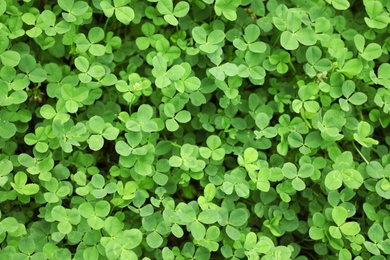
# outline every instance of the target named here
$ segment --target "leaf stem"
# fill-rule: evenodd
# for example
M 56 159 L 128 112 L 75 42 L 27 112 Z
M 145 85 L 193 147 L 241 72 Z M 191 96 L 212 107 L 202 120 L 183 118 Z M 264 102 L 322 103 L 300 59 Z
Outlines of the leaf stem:
M 106 30 L 108 23 L 110 19 L 110 17 L 107 17 L 106 22 L 105 22 L 103 30 L 106 32 Z
M 290 59 L 288 63 L 293 71 L 295 72 L 293 73 L 296 73 L 296 69 L 294 65 L 292 64 L 291 59 Z
M 302 118 L 305 122 L 310 130 L 311 128 L 312 130 L 312 127 L 310 123 L 306 118 L 304 114 L 303 109 L 301 109 L 301 113 L 300 113 Z
M 355 144 L 354 140 L 353 143 L 352 141 L 353 146 L 358 153 L 366 163 L 367 164 L 369 164 L 369 162 L 357 147 Z

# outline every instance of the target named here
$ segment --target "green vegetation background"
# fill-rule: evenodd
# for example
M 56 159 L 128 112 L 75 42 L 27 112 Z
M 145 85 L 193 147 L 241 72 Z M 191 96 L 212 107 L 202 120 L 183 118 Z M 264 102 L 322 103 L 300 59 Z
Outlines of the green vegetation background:
M 125 259 L 280 259 L 385 260 L 390 253 L 390 218 L 388 201 L 390 197 L 390 129 L 389 0 L 173 0 L 150 0 L 32 1 L 0 0 L 0 259 Z

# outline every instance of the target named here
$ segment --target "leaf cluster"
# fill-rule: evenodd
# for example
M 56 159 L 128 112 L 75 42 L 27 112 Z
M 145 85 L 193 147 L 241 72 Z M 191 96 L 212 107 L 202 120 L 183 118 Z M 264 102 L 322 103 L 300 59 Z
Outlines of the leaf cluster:
M 390 254 L 390 218 L 388 201 L 390 197 L 390 140 L 388 136 L 390 120 L 390 0 L 190 0 L 184 1 L 162 0 L 92 0 L 24 1 L 0 0 L 0 259 L 160 259 L 292 259 L 383 260 Z

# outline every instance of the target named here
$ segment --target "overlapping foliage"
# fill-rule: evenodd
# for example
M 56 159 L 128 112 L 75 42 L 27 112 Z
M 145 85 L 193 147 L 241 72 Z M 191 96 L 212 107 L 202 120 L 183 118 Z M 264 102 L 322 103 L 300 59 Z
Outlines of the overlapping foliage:
M 390 196 L 390 126 L 390 33 L 390 0 L 190 0 L 186 1 L 158 0 L 25 1 L 0 0 L 0 259 L 223 259 L 385 259 L 390 253 L 390 218 L 388 200 Z

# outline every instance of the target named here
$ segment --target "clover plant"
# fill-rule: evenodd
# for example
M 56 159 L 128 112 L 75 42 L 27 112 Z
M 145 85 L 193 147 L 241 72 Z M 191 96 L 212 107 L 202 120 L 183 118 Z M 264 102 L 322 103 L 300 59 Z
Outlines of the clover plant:
M 386 0 L 124 0 L 91 0 L 25 1 L 0 0 L 0 259 L 127 259 L 265 259 L 292 259 L 383 260 L 390 255 L 390 139 L 390 1 Z

